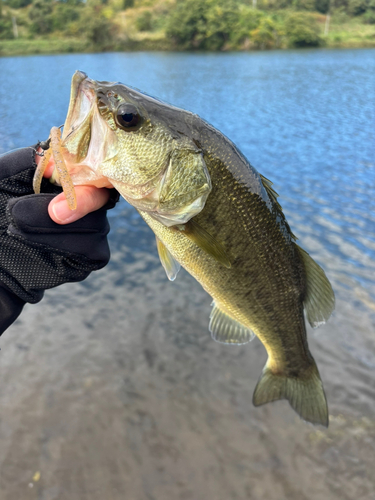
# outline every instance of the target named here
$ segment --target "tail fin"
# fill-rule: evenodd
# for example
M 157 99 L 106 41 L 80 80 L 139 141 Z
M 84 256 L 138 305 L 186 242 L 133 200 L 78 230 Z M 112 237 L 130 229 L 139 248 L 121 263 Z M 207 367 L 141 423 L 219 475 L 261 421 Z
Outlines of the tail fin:
M 292 407 L 299 415 L 303 419 L 314 424 L 319 424 L 328 427 L 328 409 L 325 394 L 318 370 L 314 362 L 300 377 L 291 377 L 281 374 L 274 374 L 266 365 L 255 389 L 253 397 L 253 404 L 257 406 L 280 399 L 287 399 Z

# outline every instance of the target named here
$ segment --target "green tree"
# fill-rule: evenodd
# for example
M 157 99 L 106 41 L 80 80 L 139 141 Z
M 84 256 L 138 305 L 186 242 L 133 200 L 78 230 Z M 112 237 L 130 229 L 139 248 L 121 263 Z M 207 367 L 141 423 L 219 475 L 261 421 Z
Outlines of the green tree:
M 289 45 L 292 47 L 314 47 L 322 45 L 323 41 L 320 35 L 320 28 L 315 18 L 312 14 L 301 12 L 295 12 L 289 14 L 285 21 L 285 33 L 287 37 Z
M 13 35 L 12 22 L 10 16 L 7 16 L 3 14 L 0 18 L 0 40 L 9 39 L 13 39 Z
M 32 0 L 7 0 L 7 5 L 12 8 L 17 9 L 25 7 L 31 4 L 32 2 Z
M 284 9 L 292 7 L 293 3 L 293 0 L 258 0 L 258 4 L 259 8 L 266 10 L 277 10 Z
M 298 10 L 305 11 L 315 11 L 316 7 L 316 3 L 315 0 L 294 0 L 293 3 L 294 7 Z
M 177 45 L 183 48 L 191 48 L 211 50 L 217 50 L 223 48 L 226 43 L 230 41 L 233 32 L 238 24 L 239 16 L 239 12 L 238 3 L 233 0 L 179 0 L 170 15 L 167 22 L 166 33 Z
M 347 12 L 348 0 L 331 0 L 331 9 L 334 11 L 340 11 Z
M 207 25 L 206 38 L 204 42 L 204 48 L 210 50 L 215 50 L 222 49 L 225 45 L 231 41 L 232 34 L 238 24 L 239 16 L 239 10 L 237 2 L 233 0 L 207 0 L 207 14 L 206 12 Z
M 261 20 L 259 25 L 256 29 L 251 32 L 251 38 L 256 46 L 261 49 L 268 49 L 276 47 L 280 45 L 280 39 L 275 22 L 269 17 L 266 17 Z
M 184 48 L 199 48 L 206 33 L 206 3 L 199 0 L 189 0 L 185 1 L 178 1 L 175 8 L 171 12 L 167 21 L 166 30 L 166 35 L 174 40 L 176 44 Z
M 143 12 L 137 17 L 136 22 L 136 26 L 139 31 L 152 31 L 153 25 L 153 19 L 152 12 L 148 10 Z
M 33 34 L 44 34 L 48 33 L 52 31 L 52 16 L 51 16 L 53 9 L 52 0 L 34 0 L 31 7 L 29 11 L 29 18 L 31 22 L 29 26 L 29 31 Z
M 366 0 L 348 0 L 348 12 L 350 15 L 357 16 L 362 14 L 365 13 L 368 7 L 368 1 Z
M 102 15 L 102 10 L 99 6 L 95 6 L 86 10 L 83 20 L 84 33 L 92 46 L 99 50 L 109 50 L 113 48 L 115 39 L 116 31 L 115 27 L 111 21 Z
M 368 8 L 364 16 L 363 17 L 364 22 L 368 24 L 375 24 L 375 0 L 370 0 L 368 6 Z
M 81 10 L 80 6 L 75 6 L 68 3 L 59 2 L 56 6 L 51 17 L 52 22 L 53 30 L 59 30 L 64 31 L 68 30 L 69 24 L 74 21 L 76 21 L 80 18 Z
M 368 10 L 363 17 L 363 21 L 367 24 L 375 24 L 375 12 L 373 11 Z
M 251 31 L 255 30 L 259 26 L 261 19 L 265 17 L 265 13 L 260 10 L 244 5 L 239 5 L 239 14 L 237 23 L 231 35 L 231 40 L 235 46 L 239 46 L 247 39 L 251 38 Z
M 330 0 L 315 0 L 315 10 L 321 13 L 326 14 L 327 14 L 330 8 Z

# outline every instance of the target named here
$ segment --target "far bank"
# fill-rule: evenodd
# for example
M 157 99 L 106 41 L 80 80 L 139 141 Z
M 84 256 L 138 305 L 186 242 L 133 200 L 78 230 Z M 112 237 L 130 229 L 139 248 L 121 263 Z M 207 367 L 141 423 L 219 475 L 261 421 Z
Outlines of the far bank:
M 315 12 L 298 11 L 290 9 L 264 11 L 252 9 L 242 10 L 234 21 L 228 14 L 228 20 L 224 16 L 220 25 L 212 24 L 209 18 L 204 23 L 190 25 L 184 12 L 171 11 L 162 25 L 153 22 L 150 11 L 140 7 L 109 14 L 105 8 L 100 8 L 97 13 L 93 7 L 80 5 L 75 7 L 63 5 L 59 2 L 50 13 L 42 19 L 36 10 L 36 21 L 33 21 L 34 3 L 21 9 L 3 9 L 3 19 L 0 15 L 0 56 L 70 53 L 86 53 L 144 51 L 243 51 L 300 48 L 375 48 L 375 10 L 374 21 L 366 14 L 352 17 L 341 11 L 336 11 L 332 15 Z M 79 16 L 69 23 L 63 22 L 67 13 L 59 21 L 61 14 L 60 9 L 70 8 L 70 15 Z M 156 21 L 163 17 L 159 14 L 154 14 Z M 4 25 L 8 30 L 6 37 Z

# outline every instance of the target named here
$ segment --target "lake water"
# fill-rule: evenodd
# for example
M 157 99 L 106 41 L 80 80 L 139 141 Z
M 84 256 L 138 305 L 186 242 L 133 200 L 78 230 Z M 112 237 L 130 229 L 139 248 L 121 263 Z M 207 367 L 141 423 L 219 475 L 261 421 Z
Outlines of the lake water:
M 330 429 L 316 428 L 301 421 L 284 401 L 256 408 L 251 405 L 252 393 L 267 356 L 259 340 L 240 348 L 220 345 L 211 340 L 207 329 L 211 299 L 187 273 L 181 272 L 174 283 L 168 282 L 158 260 L 153 235 L 133 209 L 123 202 L 110 212 L 112 258 L 110 264 L 84 282 L 49 291 L 39 305 L 27 306 L 21 317 L 0 339 L 0 499 L 77 500 L 166 500 L 241 499 L 268 500 L 375 499 L 375 270 L 375 50 L 316 50 L 256 53 L 194 54 L 152 53 L 73 55 L 0 58 L 0 152 L 29 145 L 48 137 L 50 127 L 65 122 L 72 73 L 79 68 L 95 79 L 121 81 L 202 116 L 233 140 L 258 171 L 273 181 L 289 222 L 300 243 L 324 268 L 336 293 L 336 311 L 328 323 L 317 330 L 308 329 L 310 347 L 320 369 L 330 408 Z

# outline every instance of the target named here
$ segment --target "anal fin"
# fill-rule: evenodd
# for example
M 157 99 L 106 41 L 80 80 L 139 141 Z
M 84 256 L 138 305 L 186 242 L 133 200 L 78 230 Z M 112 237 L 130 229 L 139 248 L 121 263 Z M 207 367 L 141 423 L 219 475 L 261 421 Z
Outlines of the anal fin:
M 174 258 L 169 251 L 161 241 L 156 237 L 156 241 L 157 247 L 158 252 L 161 263 L 166 272 L 167 276 L 170 281 L 174 281 L 181 267 L 181 266 Z
M 214 301 L 213 305 L 213 309 L 210 316 L 209 330 L 213 339 L 218 342 L 228 344 L 241 345 L 247 343 L 253 339 L 255 335 L 251 330 L 232 318 L 218 307 Z

